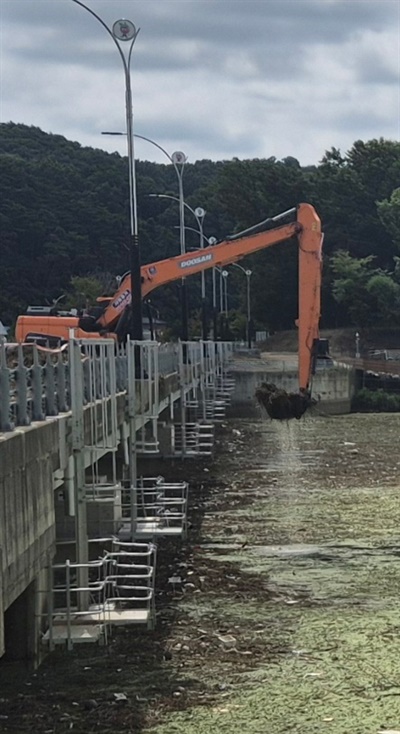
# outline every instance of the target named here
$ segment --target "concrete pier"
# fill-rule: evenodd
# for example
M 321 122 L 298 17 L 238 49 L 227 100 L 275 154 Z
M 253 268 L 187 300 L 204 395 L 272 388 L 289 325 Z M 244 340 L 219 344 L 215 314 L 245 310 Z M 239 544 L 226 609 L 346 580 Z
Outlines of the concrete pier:
M 32 604 L 32 585 L 55 551 L 54 474 L 60 465 L 59 421 L 49 421 L 8 434 L 2 434 L 0 441 L 0 507 L 1 589 L 0 602 L 3 608 L 0 617 L 0 625 L 2 624 L 4 612 L 13 605 L 13 624 L 8 628 L 17 630 L 10 635 L 10 654 L 16 655 L 15 644 L 21 636 L 21 630 L 26 628 L 28 636 L 32 637 L 33 614 L 22 624 L 26 615 L 25 604 Z M 0 639 L 0 655 L 6 651 L 4 630 L 1 625 Z M 35 652 L 30 644 L 30 655 Z

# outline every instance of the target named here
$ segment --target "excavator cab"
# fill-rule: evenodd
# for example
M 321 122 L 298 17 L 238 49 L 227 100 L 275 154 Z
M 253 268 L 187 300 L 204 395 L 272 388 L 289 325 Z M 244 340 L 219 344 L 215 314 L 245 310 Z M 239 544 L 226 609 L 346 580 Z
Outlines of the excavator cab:
M 315 374 L 319 367 L 323 369 L 333 364 L 333 361 L 330 355 L 330 351 L 329 340 L 326 338 L 319 338 L 314 340 L 312 352 L 312 374 Z
M 105 298 L 104 302 L 99 302 L 98 304 L 85 309 L 80 315 L 78 323 L 78 327 L 84 331 L 90 333 L 99 333 L 105 329 L 103 328 L 99 322 L 100 317 L 102 316 L 110 300 Z
M 317 358 L 319 359 L 330 358 L 329 347 L 329 340 L 325 338 L 320 338 L 316 341 L 318 342 L 317 347 Z

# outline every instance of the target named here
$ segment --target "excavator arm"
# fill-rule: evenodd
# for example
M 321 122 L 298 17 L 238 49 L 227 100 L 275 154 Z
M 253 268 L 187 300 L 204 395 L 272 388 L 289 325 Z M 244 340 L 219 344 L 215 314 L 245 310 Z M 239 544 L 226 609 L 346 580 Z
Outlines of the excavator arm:
M 299 342 L 299 385 L 301 390 L 308 390 L 313 361 L 313 352 L 319 332 L 320 300 L 322 253 L 322 241 L 321 222 L 315 210 L 311 205 L 304 203 L 298 206 L 295 221 L 272 229 L 224 241 L 215 245 L 146 265 L 141 267 L 142 285 L 142 297 L 146 297 L 151 291 L 167 283 L 187 277 L 217 266 L 223 267 L 238 261 L 248 255 L 297 236 L 299 248 L 298 330 Z M 130 274 L 127 274 L 122 281 L 117 292 L 99 319 L 99 323 L 104 330 L 111 331 L 131 301 Z
M 253 228 L 212 246 L 142 266 L 141 273 L 143 298 L 156 288 L 170 282 L 191 276 L 216 266 L 222 267 L 238 261 L 250 254 L 296 237 L 298 241 L 299 263 L 298 311 L 299 363 L 299 386 L 301 391 L 308 392 L 319 330 L 322 247 L 323 238 L 320 219 L 311 204 L 302 203 L 295 210 L 295 221 L 255 233 Z M 17 321 L 16 336 L 18 341 L 41 338 L 48 341 L 67 341 L 70 328 L 75 329 L 77 338 L 116 335 L 123 331 L 121 323 L 127 314 L 127 308 L 131 302 L 131 278 L 128 272 L 122 279 L 117 291 L 111 299 L 101 299 L 102 303 L 89 315 L 82 317 L 51 315 L 42 316 L 38 311 L 33 315 L 20 316 Z M 274 218 L 263 223 L 275 224 L 283 215 Z

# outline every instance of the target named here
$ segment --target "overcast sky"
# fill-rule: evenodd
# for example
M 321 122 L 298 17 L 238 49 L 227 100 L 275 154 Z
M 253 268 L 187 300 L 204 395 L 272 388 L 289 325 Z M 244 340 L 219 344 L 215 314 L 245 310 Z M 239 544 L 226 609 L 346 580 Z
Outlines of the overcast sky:
M 302 165 L 318 164 L 327 149 L 335 147 L 346 153 L 355 141 L 382 137 L 400 141 L 400 0 L 84 0 L 86 4 L 110 26 L 119 18 L 129 18 L 139 29 L 132 57 L 132 82 L 135 132 L 155 140 L 169 152 L 183 150 L 191 162 L 204 158 L 215 160 L 295 156 Z M 124 73 L 122 63 L 112 39 L 94 17 L 71 0 L 1 0 L 1 120 L 34 125 L 85 145 L 126 154 L 126 139 L 101 136 L 101 130 L 121 131 L 125 129 Z M 147 142 L 136 140 L 136 158 L 167 162 L 166 158 Z

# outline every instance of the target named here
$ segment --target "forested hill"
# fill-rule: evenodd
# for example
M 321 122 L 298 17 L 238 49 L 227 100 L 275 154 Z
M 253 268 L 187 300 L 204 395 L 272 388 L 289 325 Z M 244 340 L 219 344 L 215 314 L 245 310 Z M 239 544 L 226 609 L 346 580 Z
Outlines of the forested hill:
M 315 206 L 321 217 L 325 231 L 324 252 L 323 324 L 329 326 L 366 322 L 372 316 L 384 323 L 400 317 L 400 267 L 395 257 L 400 256 L 400 143 L 381 139 L 355 142 L 350 152 L 328 151 L 318 166 L 302 168 L 294 157 L 213 162 L 205 160 L 185 164 L 184 180 L 185 201 L 193 208 L 201 205 L 207 212 L 204 222 L 204 235 L 221 238 L 306 200 Z M 10 325 L 29 304 L 41 304 L 76 290 L 77 275 L 105 282 L 128 269 L 129 203 L 127 159 L 117 154 L 108 154 L 22 124 L 0 124 L 0 320 Z M 139 231 L 142 262 L 148 262 L 179 254 L 179 210 L 176 201 L 149 197 L 150 193 L 178 196 L 177 179 L 173 166 L 137 160 Z M 279 329 L 292 327 L 296 314 L 296 244 L 292 242 L 254 255 L 242 264 L 253 269 L 252 284 L 253 315 L 259 328 Z M 169 286 L 154 293 L 154 302 L 169 321 L 179 319 L 177 286 Z M 238 269 L 231 268 L 229 280 L 230 305 L 240 311 L 245 299 L 245 280 Z M 189 280 L 192 312 L 198 307 L 198 278 Z M 198 247 L 199 236 L 188 229 L 186 236 L 188 248 Z M 185 220 L 189 228 L 197 226 L 189 211 Z

